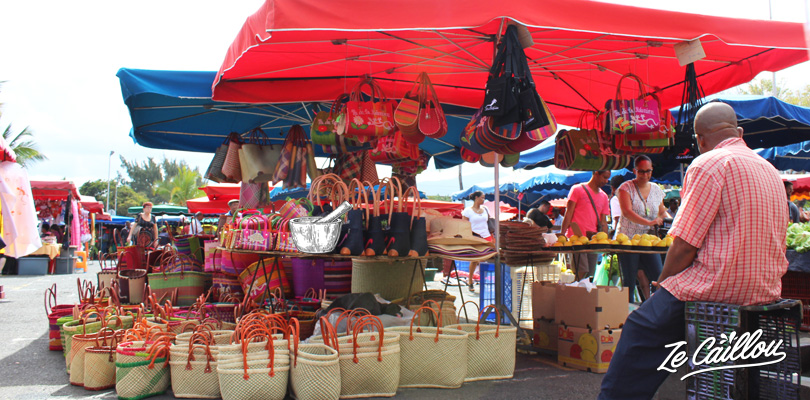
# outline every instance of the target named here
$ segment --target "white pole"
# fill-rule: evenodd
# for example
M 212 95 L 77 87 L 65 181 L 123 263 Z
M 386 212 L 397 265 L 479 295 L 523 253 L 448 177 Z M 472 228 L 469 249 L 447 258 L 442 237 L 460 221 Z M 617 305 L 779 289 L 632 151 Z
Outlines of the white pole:
M 105 207 L 107 211 L 108 213 L 109 211 L 109 204 L 110 184 L 110 180 L 111 162 L 111 158 L 114 153 L 115 152 L 111 150 L 108 159 L 108 182 L 107 186 L 106 203 Z

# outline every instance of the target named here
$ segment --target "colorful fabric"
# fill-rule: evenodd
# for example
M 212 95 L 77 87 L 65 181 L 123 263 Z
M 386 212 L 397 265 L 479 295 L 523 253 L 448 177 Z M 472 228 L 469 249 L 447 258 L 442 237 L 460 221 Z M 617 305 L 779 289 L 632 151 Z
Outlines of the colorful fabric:
M 7 256 L 17 258 L 25 256 L 39 249 L 42 245 L 37 227 L 37 218 L 29 179 L 26 170 L 16 163 L 5 161 L 0 163 L 0 203 L 2 203 L 3 234 L 2 238 L 6 245 L 4 251 Z
M 669 233 L 698 248 L 697 254 L 691 266 L 680 273 L 663 281 L 661 285 L 682 301 L 706 301 L 743 305 L 768 304 L 781 298 L 781 279 L 788 267 L 786 256 L 786 231 L 788 224 L 788 211 L 785 205 L 784 186 L 775 168 L 747 147 L 741 138 L 731 138 L 723 141 L 712 150 L 695 158 L 687 171 L 681 193 L 683 200 Z M 769 218 L 762 218 L 763 209 L 768 211 Z
M 274 258 L 267 258 L 252 264 L 241 273 L 238 278 L 244 293 L 253 301 L 260 302 L 264 300 L 277 288 L 281 287 L 285 296 L 291 297 L 293 293 L 292 288 L 288 282 L 286 273 L 283 267 L 280 263 L 276 263 Z

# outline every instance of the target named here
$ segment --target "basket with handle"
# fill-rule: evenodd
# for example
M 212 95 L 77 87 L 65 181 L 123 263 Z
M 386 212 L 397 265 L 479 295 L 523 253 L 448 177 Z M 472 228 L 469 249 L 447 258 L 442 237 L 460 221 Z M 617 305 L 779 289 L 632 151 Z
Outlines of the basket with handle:
M 174 396 L 180 398 L 221 398 L 217 370 L 217 364 L 216 351 L 211 349 L 217 347 L 212 345 L 213 337 L 204 335 L 197 332 L 195 338 L 187 344 L 172 346 L 171 353 L 170 366 L 172 389 Z M 174 347 L 178 348 L 176 353 Z
M 249 340 L 241 340 L 241 353 L 235 358 L 221 359 L 217 367 L 217 371 L 221 394 L 224 400 L 251 399 L 283 400 L 286 394 L 288 383 L 290 364 L 289 351 L 277 352 L 272 335 L 264 334 L 263 338 L 268 342 L 263 351 L 251 355 Z
M 155 341 L 132 341 L 119 344 L 116 350 L 116 391 L 119 399 L 126 400 L 137 400 L 165 393 L 170 384 L 169 357 L 170 342 L 166 338 Z
M 341 386 L 340 398 L 392 397 L 396 395 L 400 377 L 400 349 L 399 334 L 394 332 L 386 332 L 383 328 L 382 322 L 377 317 L 368 315 L 362 317 L 354 324 L 351 336 L 338 337 Z M 392 341 L 385 341 L 390 338 L 397 339 Z M 363 332 L 367 327 L 370 332 Z
M 467 375 L 465 382 L 483 380 L 506 379 L 512 378 L 514 374 L 516 347 L 516 336 L 517 328 L 513 326 L 508 326 L 480 324 L 485 315 L 485 311 L 491 308 L 495 311 L 497 317 L 496 321 L 501 321 L 500 313 L 494 305 L 489 305 L 483 309 L 476 324 L 458 324 L 447 326 L 446 330 L 455 330 L 470 333 L 467 339 L 468 361 Z M 459 313 L 465 307 L 461 306 Z
M 97 337 L 108 338 L 114 336 L 114 331 L 106 327 L 106 322 L 102 319 L 103 326 L 98 332 L 73 335 L 71 342 L 71 347 L 68 356 L 71 360 L 69 369 L 70 377 L 70 384 L 78 386 L 84 386 L 85 358 L 85 350 L 95 345 Z M 121 322 L 120 317 L 117 322 L 120 327 Z
M 440 323 L 438 327 L 414 327 L 415 322 L 421 312 L 426 311 L 435 315 L 437 322 L 442 320 L 441 313 L 427 306 L 423 306 L 416 310 L 409 326 L 395 327 L 388 327 L 385 332 L 400 333 L 401 361 L 399 387 L 459 388 L 463 383 L 467 372 L 467 333 L 460 330 L 443 329 Z
M 96 335 L 95 343 L 91 346 L 84 349 L 84 389 L 93 391 L 109 389 L 114 387 L 116 381 L 115 376 L 115 358 L 117 344 L 123 338 L 124 330 L 119 330 L 110 335 Z
M 57 304 L 56 295 L 56 284 L 54 283 L 50 288 L 46 289 L 44 302 L 46 314 L 49 322 L 49 350 L 54 351 L 62 350 L 62 343 L 60 331 L 60 326 L 69 320 L 63 317 L 72 316 L 73 304 Z
M 293 396 L 299 400 L 335 400 L 340 397 L 341 385 L 339 357 L 336 333 L 333 326 L 323 317 L 320 318 L 324 341 L 331 344 L 310 343 L 306 344 L 299 344 L 300 337 L 297 332 L 296 326 L 298 321 L 294 318 L 290 320 L 291 338 L 293 347 L 291 355 L 290 381 Z

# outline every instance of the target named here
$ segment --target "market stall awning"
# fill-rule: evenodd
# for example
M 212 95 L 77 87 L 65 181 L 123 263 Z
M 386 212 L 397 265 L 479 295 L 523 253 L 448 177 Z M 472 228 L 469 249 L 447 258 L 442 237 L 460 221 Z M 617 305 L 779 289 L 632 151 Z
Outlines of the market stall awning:
M 72 196 L 76 200 L 80 199 L 80 195 L 76 186 L 72 181 L 31 181 L 32 194 L 34 199 L 57 200 L 66 200 L 68 196 Z
M 88 196 L 80 195 L 80 203 L 83 209 L 84 209 L 91 213 L 102 213 L 104 210 L 103 203 L 99 202 L 92 196 Z
M 211 98 L 211 82 L 216 78 L 216 72 L 139 70 L 122 68 L 117 72 L 124 101 L 129 110 L 132 123 L 130 135 L 136 144 L 152 148 L 213 153 L 232 131 L 244 136 L 258 126 L 263 129 L 272 142 L 281 144 L 289 128 L 295 124 L 301 125 L 308 133 L 315 109 L 328 110 L 337 93 L 325 102 L 307 102 L 264 104 L 215 102 Z M 460 164 L 462 160 L 458 154 L 459 140 L 449 136 L 439 139 L 426 139 L 419 147 L 432 156 L 437 167 L 444 168 Z M 448 117 L 449 131 L 459 132 L 467 123 L 474 109 L 447 105 L 444 109 Z M 320 146 L 315 146 L 316 156 L 323 157 Z
M 189 213 L 201 212 L 204 214 L 222 214 L 228 212 L 230 209 L 228 205 L 229 199 L 210 199 L 204 196 L 186 201 Z
M 777 147 L 766 149 L 759 149 L 755 150 L 758 154 L 773 164 L 776 169 L 782 171 L 786 170 L 805 171 L 810 171 L 810 140 L 805 142 L 784 146 Z
M 152 209 L 151 213 L 155 215 L 172 215 L 189 214 L 189 211 L 187 207 L 178 206 L 172 205 L 163 204 L 161 205 L 154 205 Z M 134 207 L 128 207 L 127 213 L 131 215 L 141 214 L 143 207 L 139 206 Z
M 212 87 L 213 100 L 246 103 L 288 103 L 331 100 L 351 87 L 363 75 L 375 76 L 388 98 L 400 99 L 420 72 L 429 72 L 441 103 L 480 108 L 483 98 L 483 90 L 493 55 L 493 40 L 507 22 L 516 21 L 526 26 L 535 44 L 525 50 L 539 93 L 548 102 L 559 123 L 575 126 L 582 110 L 600 110 L 607 99 L 614 98 L 619 77 L 630 71 L 641 75 L 648 85 L 645 90 L 656 93 L 665 108 L 680 105 L 685 73 L 675 57 L 675 44 L 700 38 L 706 57 L 694 63 L 698 78 L 706 94 L 714 93 L 752 80 L 759 72 L 780 70 L 808 60 L 803 24 L 798 23 L 737 19 L 642 8 L 583 0 L 551 1 L 521 0 L 498 2 L 483 0 L 402 0 L 380 1 L 354 0 L 337 1 L 267 0 L 245 23 L 228 50 Z
M 223 200 L 227 203 L 230 200 L 239 198 L 240 190 L 240 184 L 222 183 L 211 183 L 206 186 L 198 188 L 206 193 L 208 199 L 213 200 Z
M 738 125 L 744 129 L 743 137 L 747 145 L 753 149 L 780 147 L 804 142 L 810 140 L 810 108 L 791 104 L 771 96 L 746 95 L 732 96 L 708 96 L 706 101 L 718 101 L 731 105 L 737 114 Z M 673 116 L 677 116 L 679 109 L 672 108 Z

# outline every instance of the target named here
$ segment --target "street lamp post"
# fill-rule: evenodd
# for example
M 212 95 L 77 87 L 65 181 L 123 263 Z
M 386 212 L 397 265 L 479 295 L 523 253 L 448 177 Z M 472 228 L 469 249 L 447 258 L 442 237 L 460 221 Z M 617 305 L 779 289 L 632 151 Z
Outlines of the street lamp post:
M 120 177 L 119 178 L 116 182 L 115 195 L 114 208 L 117 212 L 117 199 L 118 186 L 120 185 Z M 116 211 L 116 215 L 117 213 Z
M 106 204 L 106 209 L 109 213 L 109 206 L 110 178 L 111 162 L 111 158 L 114 153 L 115 152 L 111 150 L 108 159 L 108 183 L 107 187 Z

